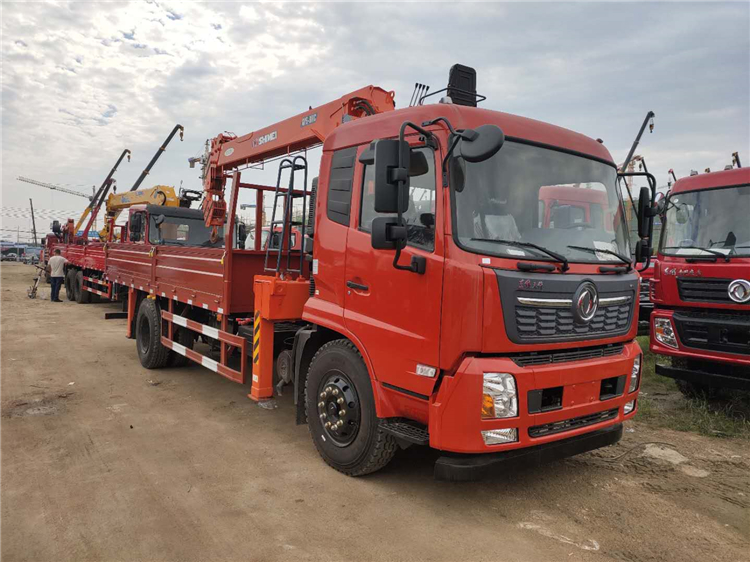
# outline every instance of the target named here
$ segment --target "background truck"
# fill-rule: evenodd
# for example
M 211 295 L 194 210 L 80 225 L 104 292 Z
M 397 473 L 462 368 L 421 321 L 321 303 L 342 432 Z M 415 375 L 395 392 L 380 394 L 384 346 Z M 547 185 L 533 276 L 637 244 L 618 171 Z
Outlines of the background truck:
M 424 95 L 414 106 L 395 111 L 394 94 L 372 85 L 244 136 L 222 134 L 212 140 L 201 162 L 204 187 L 202 243 L 177 244 L 163 233 L 195 228 L 197 217 L 192 210 L 129 209 L 128 237 L 106 249 L 108 279 L 128 287 L 128 335 L 134 338 L 141 363 L 148 368 L 162 367 L 179 354 L 239 383 L 250 379 L 250 398 L 267 407 L 273 406 L 274 386 L 293 383 L 298 422 L 308 424 L 314 444 L 327 464 L 348 475 L 363 475 L 385 467 L 400 446 L 427 445 L 443 452 L 434 469 L 439 478 L 471 479 L 498 465 L 556 458 L 611 444 L 620 439 L 623 421 L 635 415 L 642 359 L 636 338 L 638 275 L 631 267 L 627 225 L 616 185 L 617 169 L 606 147 L 589 137 L 529 119 L 477 108 L 474 70 L 455 65 L 442 103 L 424 105 Z M 602 193 L 602 225 L 567 222 L 546 226 L 539 215 L 542 186 L 574 186 Z M 233 243 L 239 190 L 255 190 L 257 214 L 262 212 L 264 194 L 275 198 L 269 231 L 282 228 L 282 244 L 261 249 L 261 220 L 255 220 L 256 250 L 238 249 Z M 282 158 L 276 187 L 243 183 L 240 168 Z M 307 161 L 299 151 L 323 144 L 317 188 L 309 190 Z M 650 195 L 645 189 L 640 256 L 649 251 Z M 290 241 L 293 227 L 301 232 L 301 247 L 296 251 Z M 292 221 L 297 204 L 311 211 Z
M 664 204 L 663 228 L 656 269 L 651 285 L 651 297 L 656 307 L 652 314 L 650 349 L 661 356 L 656 366 L 656 373 L 676 379 L 681 390 L 689 395 L 715 388 L 750 389 L 750 168 L 736 168 L 682 178 L 676 181 Z
M 125 156 L 130 160 L 130 150 L 124 150 L 76 223 L 70 218 L 63 227 L 56 220 L 52 226 L 52 233 L 46 236 L 44 256 L 48 259 L 56 249 L 60 249 L 61 255 L 67 259 L 65 283 L 67 299 L 82 303 L 89 303 L 93 294 L 105 299 L 118 300 L 119 296 L 105 275 L 105 249 L 107 244 L 116 243 L 119 239 L 122 227 L 115 224 L 122 211 L 137 205 L 149 204 L 168 207 L 189 207 L 191 203 L 200 199 L 200 193 L 182 189 L 178 195 L 173 187 L 161 185 L 146 189 L 138 189 L 141 184 L 176 133 L 183 137 L 183 127 L 177 124 L 129 191 L 115 194 L 113 176 Z M 102 207 L 104 207 L 104 227 L 98 232 L 98 240 L 92 240 L 89 235 Z M 78 234 L 83 226 L 82 234 Z

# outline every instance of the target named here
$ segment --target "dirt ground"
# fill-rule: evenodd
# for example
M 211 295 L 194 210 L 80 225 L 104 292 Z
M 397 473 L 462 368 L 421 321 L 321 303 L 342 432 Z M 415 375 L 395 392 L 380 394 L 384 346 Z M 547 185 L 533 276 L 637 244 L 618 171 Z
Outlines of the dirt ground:
M 729 561 L 750 560 L 750 448 L 747 441 L 713 438 L 650 427 L 636 421 L 627 425 L 624 439 L 616 446 L 521 472 L 506 473 L 488 481 L 459 485 L 434 481 L 431 473 L 436 454 L 416 447 L 403 452 L 382 472 L 355 480 L 333 471 L 318 457 L 305 426 L 295 426 L 291 392 L 286 392 L 275 411 L 263 410 L 246 398 L 248 389 L 197 366 L 148 372 L 139 365 L 133 341 L 125 338 L 124 320 L 104 320 L 104 311 L 117 310 L 114 304 L 50 303 L 46 284 L 33 302 L 25 295 L 34 270 L 23 264 L 5 263 L 1 266 L 2 470 L 2 561 L 166 560 L 175 561 L 238 560 L 506 560 Z

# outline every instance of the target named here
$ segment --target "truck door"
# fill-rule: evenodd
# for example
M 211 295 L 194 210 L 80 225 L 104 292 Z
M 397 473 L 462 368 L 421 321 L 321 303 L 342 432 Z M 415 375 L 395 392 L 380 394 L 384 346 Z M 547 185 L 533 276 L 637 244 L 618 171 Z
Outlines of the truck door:
M 431 394 L 439 361 L 440 322 L 444 257 L 441 233 L 443 221 L 440 189 L 437 185 L 435 171 L 440 165 L 439 154 L 426 146 L 412 149 L 424 153 L 428 163 L 428 173 L 411 178 L 409 210 L 404 215 L 408 228 L 408 245 L 402 252 L 399 264 L 409 264 L 414 255 L 426 257 L 426 270 L 423 275 L 393 268 L 394 251 L 372 249 L 370 230 L 372 219 L 379 215 L 374 211 L 374 168 L 357 162 L 354 180 L 353 199 L 360 204 L 353 205 L 354 220 L 347 239 L 345 309 L 345 325 L 362 343 L 372 363 L 377 380 L 388 386 L 427 396 Z

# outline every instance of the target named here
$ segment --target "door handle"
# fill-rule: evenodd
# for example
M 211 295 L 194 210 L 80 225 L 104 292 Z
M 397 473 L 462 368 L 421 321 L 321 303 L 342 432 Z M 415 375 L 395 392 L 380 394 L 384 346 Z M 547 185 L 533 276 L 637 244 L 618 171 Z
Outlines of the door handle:
M 347 287 L 353 289 L 361 291 L 368 291 L 369 289 L 370 288 L 366 285 L 361 284 L 351 281 L 347 281 L 346 283 Z

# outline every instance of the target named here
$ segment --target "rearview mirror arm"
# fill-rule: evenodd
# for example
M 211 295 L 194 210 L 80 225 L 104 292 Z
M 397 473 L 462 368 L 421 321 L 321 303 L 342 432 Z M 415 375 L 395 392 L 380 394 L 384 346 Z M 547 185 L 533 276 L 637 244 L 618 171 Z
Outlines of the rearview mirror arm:
M 395 228 L 403 229 L 397 239 L 393 265 L 395 269 L 413 272 L 423 274 L 425 270 L 426 261 L 423 257 L 417 256 L 413 256 L 410 265 L 407 266 L 398 264 L 401 254 L 402 249 L 406 246 L 408 235 L 407 227 L 403 220 L 403 214 L 399 206 L 397 213 L 397 225 Z M 404 152 L 399 150 L 398 185 L 398 200 L 400 201 L 408 179 L 408 171 L 404 159 Z M 405 121 L 400 127 L 399 136 L 399 141 L 405 142 L 405 133 L 407 128 L 411 128 L 418 132 L 427 138 L 436 138 L 433 133 L 409 121 Z

